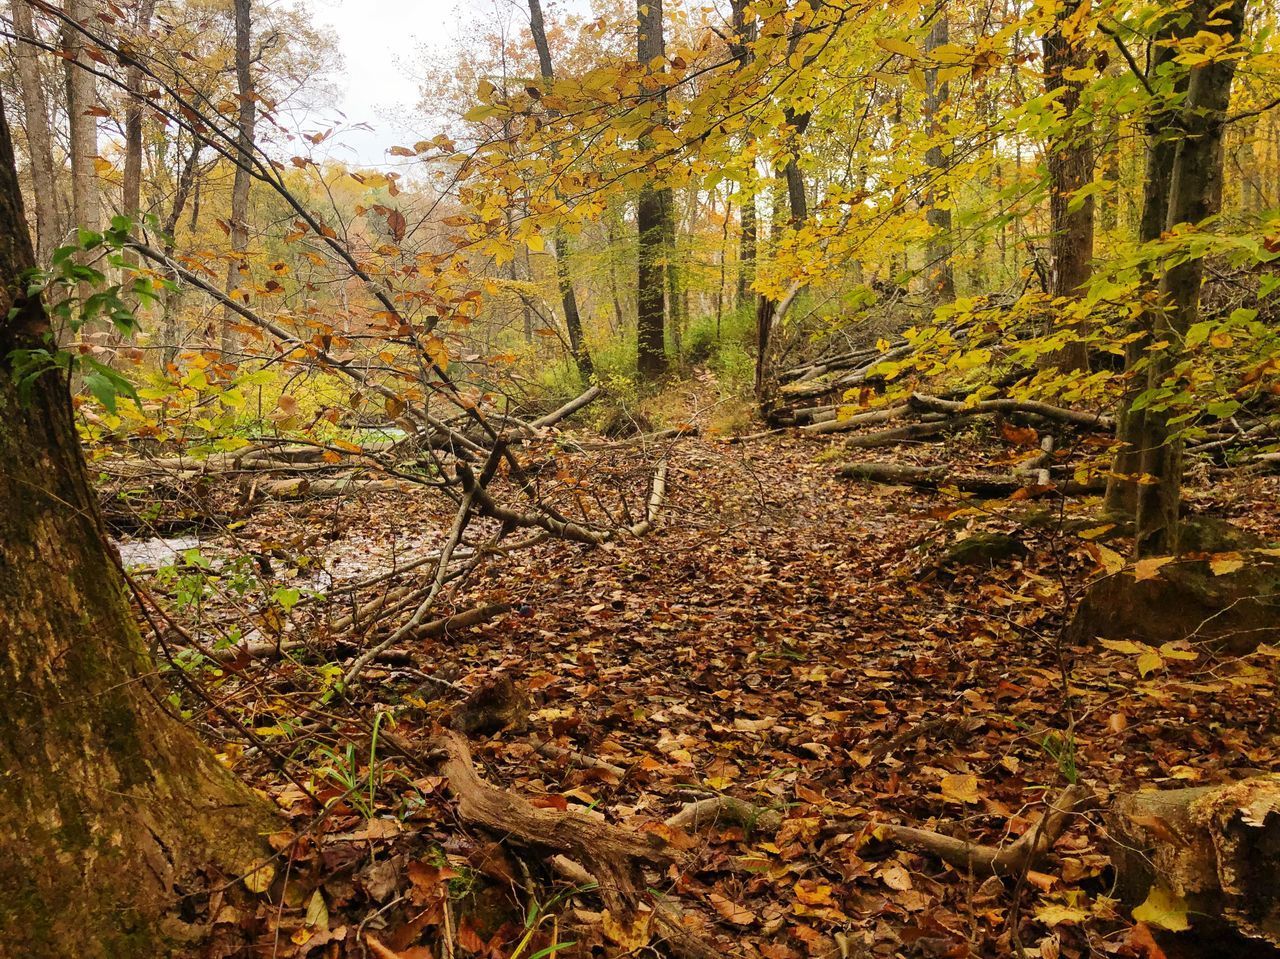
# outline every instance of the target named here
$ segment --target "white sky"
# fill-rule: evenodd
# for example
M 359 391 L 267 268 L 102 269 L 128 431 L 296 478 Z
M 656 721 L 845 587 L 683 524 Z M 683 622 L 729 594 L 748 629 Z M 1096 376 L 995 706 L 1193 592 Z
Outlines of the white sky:
M 332 80 L 339 99 L 331 106 L 345 114 L 348 124 L 367 123 L 373 131 L 348 130 L 326 151 L 329 156 L 366 166 L 385 165 L 389 160 L 384 151 L 393 145 L 413 142 L 435 132 L 421 129 L 422 123 L 414 118 L 423 53 L 453 41 L 446 25 L 457 21 L 460 0 L 300 0 L 299 6 L 313 12 L 315 25 L 333 30 L 344 62 Z M 312 119 L 317 126 L 331 117 L 323 114 Z
M 386 155 L 387 148 L 399 144 L 408 145 L 441 132 L 440 125 L 416 112 L 420 82 L 427 57 L 453 51 L 465 42 L 466 27 L 480 21 L 491 24 L 506 20 L 509 31 L 527 31 L 527 0 L 296 0 L 297 6 L 311 13 L 316 26 L 332 29 L 344 63 L 330 80 L 336 90 L 336 101 L 312 112 L 300 125 L 308 132 L 318 131 L 336 117 L 332 110 L 341 110 L 349 125 L 367 123 L 372 131 L 348 130 L 336 142 L 323 144 L 316 154 L 368 167 L 391 166 L 404 170 L 404 161 Z M 549 21 L 566 10 L 589 11 L 590 0 L 542 0 Z

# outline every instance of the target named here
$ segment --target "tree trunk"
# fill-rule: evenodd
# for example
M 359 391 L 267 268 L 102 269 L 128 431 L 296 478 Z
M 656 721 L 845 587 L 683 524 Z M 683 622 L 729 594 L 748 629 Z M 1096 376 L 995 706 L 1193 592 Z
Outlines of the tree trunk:
M 739 259 L 736 304 L 739 310 L 750 301 L 751 286 L 754 281 L 758 240 L 758 223 L 755 192 L 753 187 L 744 184 L 739 190 L 740 204 L 739 218 L 740 224 Z
M 641 189 L 637 203 L 638 255 L 637 282 L 637 368 L 641 378 L 652 379 L 666 372 L 663 249 L 667 233 L 665 205 L 660 191 L 647 184 Z M 637 0 L 638 31 L 637 60 L 648 70 L 652 61 L 664 54 L 663 11 L 661 0 Z
M 1201 223 L 1220 209 L 1223 165 L 1222 140 L 1237 60 L 1221 58 L 1191 69 L 1186 101 L 1179 118 L 1182 136 L 1178 139 L 1169 188 L 1168 227 Z M 1170 415 L 1164 408 L 1147 409 L 1138 446 L 1142 451 L 1142 473 L 1154 481 L 1138 485 L 1135 548 L 1138 555 L 1157 555 L 1177 551 L 1182 471 L 1182 443 L 1170 425 Z M 1163 308 L 1155 312 L 1152 340 L 1169 344 L 1149 358 L 1147 389 L 1164 387 L 1180 359 L 1179 345 L 1198 316 L 1203 269 L 1202 258 L 1194 257 L 1170 267 L 1162 277 L 1159 296 Z M 1215 0 L 1198 0 L 1192 6 L 1192 20 L 1202 29 L 1208 29 L 1210 19 L 1220 21 L 1234 41 L 1240 39 L 1247 0 L 1235 0 L 1226 8 L 1218 8 Z
M 1125 345 L 1125 385 L 1117 416 L 1117 448 L 1108 482 L 1104 505 L 1107 512 L 1132 517 L 1136 515 L 1144 429 L 1145 411 L 1132 409 L 1132 404 L 1147 386 L 1141 365 L 1146 356 L 1152 325 L 1152 311 L 1143 308 L 1133 323 L 1134 339 Z M 1151 105 L 1144 124 L 1147 144 L 1142 208 L 1139 226 L 1139 242 L 1145 244 L 1157 240 L 1167 225 L 1170 181 L 1178 140 L 1170 132 L 1179 118 L 1176 108 L 1167 103 Z M 1153 46 L 1150 76 L 1156 76 L 1173 58 L 1175 51 L 1168 41 L 1186 35 L 1187 27 L 1170 27 L 1160 31 Z M 1141 293 L 1143 299 L 1155 293 L 1155 277 L 1148 268 Z M 1180 98 L 1186 91 L 1187 81 L 1184 75 L 1178 79 L 1170 96 Z
M 48 106 L 40 74 L 39 51 L 34 45 L 36 37 L 31 4 L 26 0 L 12 0 L 11 9 L 14 31 L 18 39 L 14 49 L 19 85 L 24 111 L 25 128 L 36 213 L 37 260 L 42 265 L 47 265 L 53 251 L 60 243 L 65 230 L 58 212 L 56 176 L 57 172 L 53 159 Z
M 249 240 L 248 205 L 251 178 L 247 168 L 252 158 L 256 117 L 256 95 L 250 70 L 251 56 L 251 0 L 234 0 L 235 34 L 235 64 L 238 94 L 237 140 L 236 151 L 238 162 L 234 175 L 231 200 L 230 225 L 231 256 L 228 265 L 226 287 L 228 296 L 235 296 L 242 283 L 242 273 L 248 267 L 245 258 Z M 235 314 L 229 308 L 224 311 L 221 329 L 221 349 L 225 357 L 236 350 Z
M 1077 0 L 1058 9 L 1054 23 L 1042 39 L 1046 94 L 1059 93 L 1057 99 L 1062 111 L 1061 132 L 1048 151 L 1050 223 L 1050 296 L 1060 300 L 1075 298 L 1089 278 L 1094 239 L 1094 198 L 1089 194 L 1075 209 L 1071 208 L 1075 195 L 1090 184 L 1093 176 L 1094 156 L 1089 126 L 1080 122 L 1078 116 L 1082 83 L 1067 78 L 1065 72 L 1085 68 L 1087 52 L 1080 41 L 1083 32 L 1075 21 L 1084 6 L 1084 0 Z M 1064 371 L 1088 369 L 1088 348 L 1084 340 L 1076 340 L 1047 358 L 1047 365 Z
M 745 151 L 752 159 L 745 179 L 738 189 L 740 214 L 739 262 L 737 280 L 736 309 L 741 310 L 747 304 L 751 286 L 754 281 L 759 237 L 755 185 L 755 162 L 750 150 L 752 143 L 748 138 Z M 740 68 L 745 68 L 751 61 L 754 55 L 750 44 L 756 39 L 757 27 L 754 21 L 748 23 L 746 15 L 747 0 L 731 0 L 732 31 L 731 50 Z
M 0 939 L 7 955 L 30 957 L 150 957 L 166 954 L 158 921 L 182 896 L 197 869 L 211 864 L 242 875 L 263 855 L 259 834 L 272 826 L 265 804 L 233 777 L 164 708 L 115 563 L 109 556 L 96 498 L 89 486 L 65 377 L 46 372 L 21 399 L 15 386 L 12 350 L 38 346 L 48 330 L 48 319 L 38 299 L 17 298 L 16 277 L 33 264 L 4 113 L 0 102 L 0 503 L 0 634 L 0 681 L 5 691 L 0 730 Z
M 945 304 L 955 300 L 955 287 L 952 260 L 952 217 L 948 192 L 940 184 L 948 169 L 949 159 L 939 139 L 942 134 L 940 118 L 949 101 L 949 83 L 938 81 L 938 68 L 931 67 L 925 70 L 925 118 L 933 144 L 926 151 L 926 162 L 931 171 L 931 183 L 925 197 L 926 219 L 932 234 L 926 255 L 928 290 L 936 302 Z M 949 22 L 946 7 L 941 5 L 926 43 L 926 55 L 949 42 Z
M 682 351 L 683 316 L 681 306 L 682 287 L 677 256 L 679 223 L 675 213 L 675 192 L 670 188 L 659 191 L 663 209 L 663 264 L 666 292 L 666 309 L 669 326 L 669 340 L 674 354 L 679 357 Z
M 580 377 L 587 383 L 595 371 L 586 344 L 574 286 L 569 271 L 570 242 L 563 230 L 557 227 L 553 233 L 552 242 L 555 261 L 555 271 L 571 349 Z M 545 24 L 540 0 L 529 0 L 531 34 L 538 55 L 540 72 L 545 83 L 550 84 L 554 79 L 554 68 L 545 31 Z
M 142 95 L 143 74 L 140 67 L 131 63 L 126 72 L 126 88 L 128 96 L 125 118 L 125 156 L 122 187 L 122 213 L 132 217 L 137 215 L 141 208 L 141 195 L 144 101 Z M 134 32 L 136 38 L 142 38 L 149 32 L 151 20 L 154 10 L 155 0 L 142 0 L 138 7 Z M 137 254 L 132 251 L 125 251 L 125 261 L 135 266 L 138 261 Z
M 1230 928 L 1280 949 L 1280 861 L 1275 853 L 1280 846 L 1280 818 L 1273 813 L 1280 801 L 1280 782 L 1271 775 L 1218 785 L 1164 790 L 1144 790 L 1119 796 L 1105 818 L 1120 900 L 1135 905 L 1153 898 L 1175 906 L 1174 912 L 1185 912 L 1195 938 L 1185 944 L 1211 944 Z M 1237 941 L 1229 954 L 1243 954 Z
M 67 25 L 63 28 L 63 44 L 69 57 L 65 61 L 72 184 L 72 217 L 76 227 L 96 232 L 100 227 L 99 191 L 95 164 L 98 156 L 97 135 L 97 98 L 96 77 L 89 71 L 93 66 L 84 37 L 80 32 Z M 83 24 L 91 19 L 93 11 L 88 0 L 65 0 L 65 13 L 70 19 Z M 82 301 L 93 292 L 83 283 L 78 294 Z
M 193 139 L 191 149 L 179 174 L 170 213 L 163 226 L 165 260 L 171 259 L 175 250 L 177 226 L 194 186 L 201 147 L 199 139 Z M 181 287 L 164 290 L 162 297 L 161 324 L 162 370 L 177 359 L 181 339 L 177 319 L 177 314 L 181 299 Z M 170 279 L 177 281 L 177 274 L 171 272 Z

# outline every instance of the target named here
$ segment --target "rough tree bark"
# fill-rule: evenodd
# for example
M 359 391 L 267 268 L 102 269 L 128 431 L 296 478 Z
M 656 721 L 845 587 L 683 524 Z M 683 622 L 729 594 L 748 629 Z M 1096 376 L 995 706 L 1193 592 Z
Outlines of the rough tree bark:
M 1093 176 L 1094 154 L 1090 129 L 1078 119 L 1083 84 L 1066 76 L 1069 71 L 1085 68 L 1088 52 L 1083 43 L 1084 32 L 1080 22 L 1090 6 L 1082 0 L 1058 8 L 1052 27 L 1042 37 L 1046 92 L 1056 96 L 1062 111 L 1062 131 L 1049 148 L 1047 159 L 1049 182 L 1050 227 L 1050 295 L 1056 299 L 1075 298 L 1089 278 L 1094 242 L 1094 198 L 1088 195 L 1072 209 L 1076 194 L 1090 184 Z M 1089 349 L 1083 340 L 1077 339 L 1046 358 L 1046 365 L 1065 371 L 1087 369 Z
M 1104 502 L 1106 511 L 1131 517 L 1136 513 L 1142 450 L 1144 411 L 1132 409 L 1132 405 L 1146 385 L 1140 370 L 1150 339 L 1153 311 L 1145 305 L 1133 324 L 1134 339 L 1125 346 L 1125 389 L 1119 405 L 1117 420 L 1117 446 Z M 1178 140 L 1175 134 L 1178 113 L 1174 104 L 1186 91 L 1187 78 L 1184 74 L 1175 83 L 1166 100 L 1153 102 L 1148 110 L 1145 123 L 1147 143 L 1142 206 L 1139 225 L 1139 242 L 1145 244 L 1157 240 L 1167 225 L 1169 189 Z M 1157 34 L 1152 50 L 1148 82 L 1155 80 L 1174 58 L 1177 50 L 1167 42 L 1185 34 L 1190 22 L 1174 19 Z M 1143 301 L 1155 294 L 1155 276 L 1148 269 L 1143 282 Z
M 666 210 L 661 191 L 647 184 L 641 189 L 637 203 L 638 255 L 637 280 L 637 369 L 642 378 L 655 378 L 666 371 L 663 251 L 667 231 L 665 222 Z M 638 33 L 637 44 L 637 59 L 646 70 L 654 59 L 664 54 L 663 11 L 661 0 L 637 0 Z
M 758 223 L 754 181 L 754 159 L 747 173 L 748 178 L 738 190 L 740 215 L 739 264 L 736 303 L 737 309 L 742 309 L 748 301 L 751 286 L 754 281 L 758 242 Z M 755 38 L 757 29 L 754 22 L 748 23 L 746 17 L 746 0 L 732 0 L 732 22 L 731 51 L 737 61 L 739 68 L 745 68 L 750 62 L 753 55 L 750 45 Z
M 557 227 L 552 235 L 555 269 L 571 350 L 580 375 L 585 382 L 589 381 L 594 372 L 593 365 L 585 340 L 576 294 L 569 271 L 570 242 L 563 230 Z M 554 69 L 545 30 L 545 23 L 540 0 L 528 0 L 531 35 L 538 55 L 541 78 L 549 85 L 554 79 Z
M 950 92 L 948 83 L 939 81 L 937 66 L 925 69 L 925 117 L 933 143 L 926 152 L 926 162 L 930 169 L 932 181 L 925 198 L 926 218 L 933 234 L 926 254 L 928 262 L 928 290 L 936 302 L 945 304 L 955 300 L 955 286 L 952 259 L 952 215 L 946 190 L 940 186 L 940 180 L 945 175 L 949 162 L 947 154 L 940 140 L 941 128 L 940 119 L 949 102 Z M 939 6 L 925 48 L 926 55 L 950 42 L 948 12 L 944 4 Z
M 242 274 L 247 266 L 245 259 L 249 239 L 248 218 L 248 204 L 251 178 L 247 169 L 253 151 L 257 100 L 250 67 L 252 57 L 251 44 L 251 0 L 234 0 L 235 38 L 235 63 L 238 95 L 237 136 L 236 150 L 239 162 L 235 170 L 231 195 L 230 230 L 231 255 L 228 263 L 226 289 L 229 296 L 233 296 L 242 283 Z M 237 346 L 234 332 L 235 314 L 229 309 L 224 311 L 221 328 L 220 345 L 224 355 L 232 353 Z
M 125 116 L 125 157 L 122 184 L 122 213 L 131 216 L 137 215 L 141 208 L 141 195 L 144 105 L 141 67 L 131 63 L 126 72 L 126 87 L 128 95 Z M 156 0 L 142 0 L 137 9 L 134 36 L 140 39 L 149 32 Z M 131 251 L 125 251 L 126 262 L 136 265 L 138 256 Z
M 1191 69 L 1185 104 L 1178 115 L 1182 136 L 1178 139 L 1170 180 L 1167 224 L 1170 229 L 1181 224 L 1199 224 L 1219 210 L 1221 203 L 1224 129 L 1237 62 L 1234 58 L 1219 58 Z M 1155 555 L 1177 551 L 1182 477 L 1182 443 L 1169 424 L 1170 414 L 1165 409 L 1147 409 L 1137 447 L 1142 450 L 1141 472 L 1155 481 L 1138 485 L 1135 548 L 1138 555 Z M 1198 317 L 1203 268 L 1203 259 L 1196 257 L 1175 264 L 1162 275 L 1159 294 L 1160 307 L 1154 315 L 1152 339 L 1170 344 L 1149 358 L 1147 388 L 1160 388 L 1172 374 L 1181 355 L 1177 346 Z M 1214 0 L 1198 0 L 1192 6 L 1192 21 L 1202 29 L 1222 30 L 1235 41 L 1242 35 L 1247 0 L 1235 0 L 1222 7 Z
M 163 225 L 162 231 L 164 239 L 163 253 L 166 262 L 171 261 L 175 250 L 177 228 L 183 211 L 192 193 L 195 182 L 201 146 L 199 139 L 193 138 L 190 150 L 179 173 L 170 211 Z M 181 287 L 175 286 L 163 292 L 161 319 L 162 368 L 167 368 L 178 356 L 181 338 L 177 316 L 181 300 Z M 177 273 L 171 271 L 170 278 L 177 281 Z
M 58 211 L 56 173 L 53 159 L 48 106 L 40 73 L 39 52 L 35 45 L 36 37 L 32 8 L 28 0 L 12 0 L 11 13 L 15 35 L 19 38 L 14 49 L 20 91 L 24 110 L 24 121 L 36 217 L 37 255 L 39 264 L 47 264 L 54 249 L 58 246 L 64 230 Z
M 98 154 L 97 137 L 97 95 L 96 78 L 89 68 L 93 67 L 84 36 L 69 25 L 63 25 L 63 44 L 67 57 L 65 62 L 72 188 L 72 216 L 76 227 L 96 231 L 100 226 L 99 188 L 95 166 Z M 78 23 L 87 23 L 94 14 L 88 0 L 66 0 L 64 8 L 67 17 Z M 79 295 L 82 300 L 92 291 L 82 285 Z
M 259 835 L 272 821 L 263 804 L 165 711 L 115 563 L 109 557 L 96 499 L 89 486 L 65 378 L 49 373 L 37 377 L 21 398 L 15 386 L 13 351 L 42 344 L 50 326 L 40 301 L 21 297 L 15 282 L 34 262 L 17 183 L 9 132 L 0 101 L 0 503 L 0 686 L 4 691 L 0 720 L 0 902 L 0 941 L 6 954 L 35 958 L 73 956 L 125 958 L 165 955 L 159 921 L 188 890 L 196 868 L 211 865 L 246 872 L 262 854 Z

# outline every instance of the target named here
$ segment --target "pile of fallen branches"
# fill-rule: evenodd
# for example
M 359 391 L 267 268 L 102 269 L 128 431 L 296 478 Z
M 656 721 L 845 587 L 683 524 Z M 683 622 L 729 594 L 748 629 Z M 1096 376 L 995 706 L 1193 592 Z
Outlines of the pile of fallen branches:
M 855 387 L 876 385 L 881 382 L 880 365 L 898 361 L 910 356 L 915 349 L 910 344 L 900 343 L 885 351 L 874 347 L 850 351 L 781 372 L 778 377 L 781 384 L 767 412 L 767 420 L 772 427 L 797 426 L 837 419 L 844 392 Z

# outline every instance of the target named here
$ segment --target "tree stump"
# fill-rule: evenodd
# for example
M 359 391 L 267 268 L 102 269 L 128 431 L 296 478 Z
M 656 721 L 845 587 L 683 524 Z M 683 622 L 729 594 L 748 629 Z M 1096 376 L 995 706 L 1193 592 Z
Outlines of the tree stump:
M 1126 902 L 1139 905 L 1135 917 L 1174 931 L 1189 929 L 1195 934 L 1217 935 L 1226 925 L 1247 937 L 1280 948 L 1280 773 L 1222 785 L 1171 790 L 1145 790 L 1120 797 L 1106 815 L 1119 893 Z

